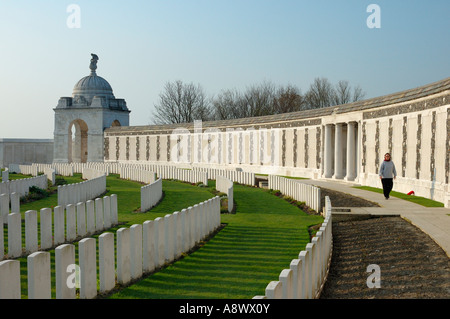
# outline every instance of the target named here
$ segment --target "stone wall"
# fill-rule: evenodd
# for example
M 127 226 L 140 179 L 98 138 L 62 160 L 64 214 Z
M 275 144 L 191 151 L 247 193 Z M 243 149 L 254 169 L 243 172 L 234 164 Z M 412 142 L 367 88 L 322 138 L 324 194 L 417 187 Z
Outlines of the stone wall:
M 0 139 L 0 168 L 8 167 L 12 163 L 18 164 L 45 163 L 51 163 L 53 159 L 53 140 L 49 139 Z

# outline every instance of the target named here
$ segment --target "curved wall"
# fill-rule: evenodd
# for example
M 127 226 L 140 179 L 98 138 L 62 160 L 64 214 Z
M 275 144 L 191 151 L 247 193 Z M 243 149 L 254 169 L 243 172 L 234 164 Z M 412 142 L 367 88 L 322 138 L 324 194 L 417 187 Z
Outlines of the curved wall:
M 199 122 L 175 125 L 125 126 L 107 128 L 104 133 L 105 161 L 115 162 L 172 164 L 183 167 L 206 166 L 237 169 L 258 173 L 308 177 L 316 179 L 333 179 L 381 188 L 377 171 L 385 153 L 390 151 L 398 173 L 394 189 L 401 192 L 414 191 L 416 195 L 431 198 L 444 203 L 450 208 L 449 170 L 450 160 L 450 77 L 425 86 L 389 95 L 348 104 L 319 109 L 268 116 L 221 121 Z

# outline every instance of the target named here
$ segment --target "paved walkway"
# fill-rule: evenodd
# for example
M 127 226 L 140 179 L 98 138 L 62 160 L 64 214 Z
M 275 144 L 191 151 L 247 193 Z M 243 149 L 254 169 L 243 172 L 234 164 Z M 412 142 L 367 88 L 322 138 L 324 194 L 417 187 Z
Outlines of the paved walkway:
M 311 184 L 359 197 L 379 204 L 381 207 L 360 207 L 356 208 L 352 207 L 350 214 L 390 215 L 397 215 L 404 218 L 430 236 L 446 253 L 450 258 L 450 209 L 438 207 L 425 207 L 408 201 L 393 197 L 388 200 L 381 194 L 354 188 L 352 187 L 361 185 L 345 182 L 341 182 L 333 180 L 299 180 L 299 182 Z

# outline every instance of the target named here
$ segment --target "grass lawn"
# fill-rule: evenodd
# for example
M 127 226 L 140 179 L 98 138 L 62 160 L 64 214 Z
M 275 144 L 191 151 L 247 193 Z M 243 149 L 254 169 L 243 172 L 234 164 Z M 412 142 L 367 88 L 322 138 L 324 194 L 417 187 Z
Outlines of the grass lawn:
M 418 196 L 412 195 L 408 195 L 403 193 L 392 191 L 391 191 L 390 195 L 401 199 L 416 203 L 425 207 L 444 207 L 444 204 L 433 200 Z M 354 186 L 354 188 L 375 192 L 382 194 L 383 194 L 383 190 L 379 188 L 372 187 L 366 186 Z
M 222 214 L 222 222 L 228 225 L 200 249 L 167 267 L 110 296 L 110 298 L 149 298 L 154 299 L 163 298 L 180 299 L 184 298 L 195 299 L 206 298 L 210 299 L 225 298 L 235 299 L 240 298 L 250 299 L 256 295 L 264 295 L 267 284 L 272 280 L 277 280 L 282 269 L 288 268 L 291 260 L 298 257 L 298 253 L 310 242 L 308 227 L 322 222 L 323 218 L 319 216 L 309 216 L 294 206 L 262 189 L 247 187 L 235 184 L 234 195 L 237 206 L 236 214 Z

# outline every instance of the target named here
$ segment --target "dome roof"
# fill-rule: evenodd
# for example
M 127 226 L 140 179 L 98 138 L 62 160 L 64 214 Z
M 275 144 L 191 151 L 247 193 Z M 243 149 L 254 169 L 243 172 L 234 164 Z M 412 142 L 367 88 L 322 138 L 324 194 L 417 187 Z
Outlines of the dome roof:
M 88 100 L 92 100 L 93 96 L 100 96 L 114 99 L 113 91 L 111 86 L 105 79 L 101 77 L 91 73 L 91 75 L 84 77 L 78 81 L 74 87 L 73 92 L 73 97 L 82 96 Z
M 107 99 L 115 99 L 111 85 L 103 78 L 96 74 L 96 65 L 98 58 L 96 55 L 92 54 L 93 58 L 90 65 L 91 73 L 89 76 L 85 76 L 76 83 L 74 87 L 72 96 L 76 103 L 86 103 L 90 105 L 94 97 L 103 97 Z

